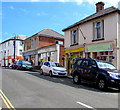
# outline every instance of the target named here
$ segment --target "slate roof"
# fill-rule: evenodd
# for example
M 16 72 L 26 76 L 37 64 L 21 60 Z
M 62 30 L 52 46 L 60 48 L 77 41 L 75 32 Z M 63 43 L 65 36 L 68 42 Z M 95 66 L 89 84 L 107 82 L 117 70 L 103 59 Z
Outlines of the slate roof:
M 117 12 L 120 13 L 120 10 L 119 9 L 112 6 L 112 7 L 105 9 L 102 10 L 96 13 L 89 16 L 84 19 L 80 20 L 82 21 L 77 22 L 70 26 L 62 30 L 63 31 L 65 31 L 79 25 L 87 22 L 98 18 L 104 16 L 108 15 L 109 14 Z

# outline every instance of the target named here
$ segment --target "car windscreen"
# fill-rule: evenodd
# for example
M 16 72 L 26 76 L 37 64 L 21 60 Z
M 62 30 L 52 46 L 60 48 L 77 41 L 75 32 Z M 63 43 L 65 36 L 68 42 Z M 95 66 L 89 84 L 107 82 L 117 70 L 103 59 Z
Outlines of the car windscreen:
M 106 62 L 98 61 L 97 60 L 97 64 L 99 68 L 104 69 L 109 69 L 113 70 L 117 68 L 112 64 Z
M 22 61 L 22 63 L 27 65 L 31 65 L 31 63 L 27 61 Z
M 54 67 L 64 67 L 59 63 L 51 63 L 51 66 Z

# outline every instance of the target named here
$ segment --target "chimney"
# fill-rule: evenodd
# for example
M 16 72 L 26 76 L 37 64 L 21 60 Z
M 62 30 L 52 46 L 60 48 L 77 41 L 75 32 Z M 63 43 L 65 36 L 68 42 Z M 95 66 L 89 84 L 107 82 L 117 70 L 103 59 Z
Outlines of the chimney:
M 106 5 L 102 2 L 98 2 L 97 4 L 96 2 L 96 12 L 98 12 L 104 9 L 104 5 Z

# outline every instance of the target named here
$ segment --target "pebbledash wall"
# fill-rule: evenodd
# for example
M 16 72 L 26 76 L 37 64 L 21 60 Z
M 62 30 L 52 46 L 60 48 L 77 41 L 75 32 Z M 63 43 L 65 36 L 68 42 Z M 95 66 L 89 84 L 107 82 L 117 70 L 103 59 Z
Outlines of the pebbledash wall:
M 119 9 L 114 7 L 111 7 L 107 9 L 103 9 L 88 17 L 80 21 L 80 23 L 76 23 L 64 29 L 63 30 L 65 34 L 65 44 L 66 62 L 66 66 L 69 70 L 68 65 L 68 59 L 72 57 L 73 59 L 74 57 L 74 53 L 76 52 L 78 53 L 78 57 L 86 57 L 88 56 L 92 58 L 109 61 L 110 62 L 114 64 L 117 68 L 119 71 L 120 69 L 120 11 Z M 99 39 L 94 39 L 95 35 L 94 34 L 94 24 L 98 22 L 103 22 L 103 29 L 104 27 L 103 34 L 103 38 Z M 78 30 L 77 35 L 77 42 L 75 45 L 71 45 L 71 32 L 75 30 Z M 91 17 L 92 17 L 96 15 L 98 17 L 90 18 Z M 91 18 L 87 21 L 84 20 Z M 81 21 L 85 21 L 84 23 Z M 77 57 L 76 55 L 75 58 Z

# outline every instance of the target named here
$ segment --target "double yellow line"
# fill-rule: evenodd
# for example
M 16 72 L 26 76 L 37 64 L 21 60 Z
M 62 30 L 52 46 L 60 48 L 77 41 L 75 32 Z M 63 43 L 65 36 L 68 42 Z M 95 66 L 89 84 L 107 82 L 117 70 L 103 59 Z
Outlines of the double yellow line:
M 9 110 L 16 110 L 9 100 L 2 91 L 1 89 L 0 92 L 0 96 Z

